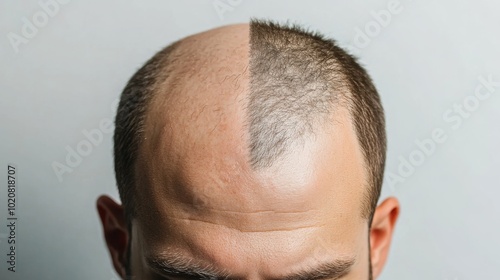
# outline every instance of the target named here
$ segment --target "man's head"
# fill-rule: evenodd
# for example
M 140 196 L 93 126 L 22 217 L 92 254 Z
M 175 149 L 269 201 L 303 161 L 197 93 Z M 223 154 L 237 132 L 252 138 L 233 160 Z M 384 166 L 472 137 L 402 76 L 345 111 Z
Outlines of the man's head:
M 298 28 L 277 25 L 270 22 L 254 21 L 249 24 L 227 26 L 191 36 L 174 43 L 154 56 L 132 77 L 122 95 L 116 119 L 115 144 L 115 170 L 123 207 L 107 197 L 99 197 L 98 206 L 106 239 L 116 269 L 123 279 L 128 272 L 138 279 L 202 279 L 219 276 L 242 279 L 367 279 L 379 275 L 386 259 L 399 206 L 395 199 L 389 199 L 377 207 L 382 181 L 385 157 L 385 133 L 383 112 L 377 92 L 366 72 L 355 61 L 332 41 Z

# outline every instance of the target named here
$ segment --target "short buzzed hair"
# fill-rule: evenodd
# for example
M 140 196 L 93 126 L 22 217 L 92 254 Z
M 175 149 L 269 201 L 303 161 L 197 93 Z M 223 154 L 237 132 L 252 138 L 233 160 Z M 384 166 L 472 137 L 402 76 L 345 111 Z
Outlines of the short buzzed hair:
M 337 46 L 335 41 L 304 29 L 296 25 L 281 25 L 270 21 L 252 20 L 250 24 L 250 89 L 247 111 L 250 139 L 250 164 L 255 169 L 263 169 L 269 167 L 285 154 L 292 144 L 313 133 L 328 121 L 334 111 L 341 106 L 347 108 L 354 123 L 356 132 L 365 160 L 365 168 L 369 176 L 368 189 L 363 200 L 363 216 L 371 221 L 381 190 L 385 162 L 386 144 L 384 115 L 379 96 L 369 76 L 353 57 Z M 128 220 L 135 216 L 136 208 L 134 196 L 137 187 L 135 183 L 134 172 L 139 150 L 143 137 L 145 116 L 148 111 L 149 102 L 157 91 L 157 84 L 165 79 L 169 74 L 168 70 L 178 57 L 171 57 L 178 45 L 174 43 L 156 54 L 130 79 L 122 94 L 115 122 L 114 147 L 115 171 L 118 187 Z
M 334 40 L 328 39 L 317 33 L 309 32 L 297 25 L 289 26 L 280 25 L 272 22 L 255 20 L 251 22 L 250 35 L 250 101 L 249 105 L 251 145 L 251 164 L 257 168 L 269 167 L 279 156 L 285 153 L 288 147 L 294 142 L 313 132 L 319 125 L 324 124 L 338 106 L 344 106 L 348 108 L 355 125 L 356 131 L 363 153 L 369 177 L 370 190 L 366 194 L 362 215 L 370 219 L 380 195 L 385 162 L 386 142 L 384 114 L 378 93 L 366 71 L 356 62 L 355 58 L 339 47 Z

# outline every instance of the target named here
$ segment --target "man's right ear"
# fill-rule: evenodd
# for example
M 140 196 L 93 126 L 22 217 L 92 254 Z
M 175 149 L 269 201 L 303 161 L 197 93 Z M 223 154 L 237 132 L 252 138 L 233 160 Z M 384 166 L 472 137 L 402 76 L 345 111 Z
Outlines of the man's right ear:
M 101 221 L 105 239 L 112 261 L 114 267 L 117 273 L 124 279 L 126 279 L 127 251 L 130 237 L 127 229 L 127 225 L 123 206 L 114 201 L 111 197 L 103 195 L 97 199 L 97 208 Z

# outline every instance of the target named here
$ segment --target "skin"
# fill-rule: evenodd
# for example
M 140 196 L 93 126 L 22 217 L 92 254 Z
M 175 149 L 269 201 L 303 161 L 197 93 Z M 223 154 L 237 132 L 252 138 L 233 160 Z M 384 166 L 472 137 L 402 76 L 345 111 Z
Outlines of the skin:
M 369 279 L 369 260 L 371 260 L 374 279 L 379 276 L 386 261 L 399 209 L 398 200 L 389 197 L 377 207 L 371 227 L 361 213 L 363 198 L 368 190 L 365 163 L 348 111 L 339 107 L 332 116 L 332 122 L 326 123 L 313 135 L 293 145 L 288 153 L 269 168 L 256 171 L 249 166 L 248 125 L 245 108 L 249 91 L 249 25 L 243 24 L 223 27 L 194 35 L 183 40 L 177 52 L 180 57 L 168 79 L 157 85 L 158 94 L 154 98 L 145 122 L 145 140 L 141 147 L 135 175 L 139 174 L 136 196 L 140 209 L 132 222 L 132 233 L 128 232 L 122 206 L 107 196 L 101 196 L 96 202 L 107 244 L 115 269 L 122 278 L 126 279 L 127 247 L 131 245 L 131 270 L 136 279 L 185 279 L 172 277 L 163 277 L 147 261 L 153 259 L 186 259 L 201 266 L 211 266 L 239 279 L 281 279 L 288 275 L 323 263 L 350 260 L 351 267 L 341 277 L 328 279 Z

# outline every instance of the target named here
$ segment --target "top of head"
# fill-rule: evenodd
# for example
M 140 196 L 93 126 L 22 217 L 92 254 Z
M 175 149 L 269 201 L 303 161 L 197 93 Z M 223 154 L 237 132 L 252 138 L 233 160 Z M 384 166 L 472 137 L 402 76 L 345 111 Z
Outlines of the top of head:
M 165 207 L 165 211 L 179 211 L 178 207 L 190 206 L 192 212 L 203 208 L 204 219 L 211 220 L 207 209 L 228 214 L 223 222 L 230 226 L 238 226 L 240 230 L 270 230 L 280 223 L 254 223 L 251 219 L 243 223 L 238 213 L 287 213 L 290 203 L 305 211 L 311 210 L 310 202 L 328 194 L 337 197 L 336 203 L 345 206 L 342 202 L 354 197 L 360 217 L 369 218 L 379 196 L 385 157 L 385 137 L 383 113 L 377 93 L 368 76 L 358 64 L 332 41 L 295 27 L 280 26 L 269 22 L 253 21 L 249 24 L 232 25 L 193 35 L 173 44 L 157 54 L 134 75 L 123 92 L 116 121 L 115 144 L 115 167 L 120 194 L 130 217 L 141 212 Z M 163 197 L 169 197 L 179 203 L 160 206 Z

